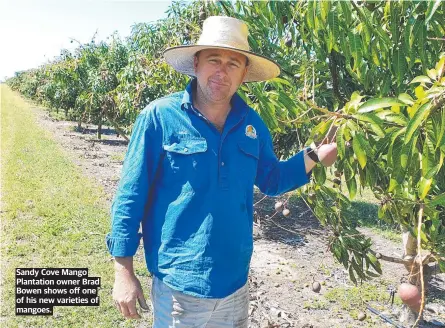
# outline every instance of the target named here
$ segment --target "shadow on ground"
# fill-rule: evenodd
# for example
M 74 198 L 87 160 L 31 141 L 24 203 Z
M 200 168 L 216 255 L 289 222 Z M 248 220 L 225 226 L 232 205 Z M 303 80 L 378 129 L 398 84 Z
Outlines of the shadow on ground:
M 289 202 L 286 206 L 290 211 L 290 215 L 286 217 L 280 212 L 276 213 L 274 206 L 277 201 L 285 201 L 285 197 L 269 197 L 264 198 L 264 194 L 257 190 L 254 192 L 254 203 L 258 203 L 254 207 L 254 222 L 261 232 L 261 236 L 256 237 L 278 242 L 293 246 L 304 245 L 306 235 L 311 234 L 322 235 L 324 230 L 317 219 L 313 215 L 310 209 L 302 200 L 295 198 L 291 198 Z

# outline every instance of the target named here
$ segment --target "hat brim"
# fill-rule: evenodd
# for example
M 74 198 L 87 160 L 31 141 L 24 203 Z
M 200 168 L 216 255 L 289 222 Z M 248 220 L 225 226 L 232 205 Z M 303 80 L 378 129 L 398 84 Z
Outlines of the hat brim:
M 190 76 L 195 76 L 194 65 L 194 54 L 199 51 L 205 49 L 224 49 L 234 51 L 242 54 L 248 57 L 249 61 L 248 70 L 243 82 L 253 82 L 269 80 L 280 75 L 280 66 L 272 60 L 266 57 L 247 51 L 225 46 L 209 45 L 185 45 L 181 46 L 171 47 L 166 49 L 163 54 L 166 61 L 171 66 L 177 71 Z

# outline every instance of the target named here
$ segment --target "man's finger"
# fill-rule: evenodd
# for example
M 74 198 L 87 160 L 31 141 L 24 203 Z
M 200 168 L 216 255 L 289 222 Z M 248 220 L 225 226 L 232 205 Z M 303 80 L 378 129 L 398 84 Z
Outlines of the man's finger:
M 115 306 L 122 315 L 123 313 L 119 304 L 116 300 L 114 303 Z
M 138 295 L 138 299 L 139 305 L 140 305 L 142 309 L 146 310 L 150 310 L 149 306 L 147 305 L 146 300 L 143 294 L 144 293 L 140 293 L 139 297 Z
M 137 313 L 130 313 L 130 314 L 129 318 L 134 319 L 139 319 L 142 317 Z
M 132 318 L 140 318 L 140 317 L 137 311 L 136 306 L 136 299 L 132 299 L 128 304 L 129 317 Z
M 123 316 L 127 318 L 130 317 L 130 314 L 127 304 L 123 303 L 118 304 L 120 305 L 121 312 L 123 315 Z

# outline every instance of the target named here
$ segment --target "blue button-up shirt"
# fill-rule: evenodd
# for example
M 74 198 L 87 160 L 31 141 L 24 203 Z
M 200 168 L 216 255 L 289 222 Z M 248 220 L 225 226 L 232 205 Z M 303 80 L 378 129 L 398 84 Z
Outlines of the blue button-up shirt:
M 112 231 L 105 239 L 111 255 L 119 257 L 135 255 L 142 235 L 148 270 L 172 288 L 190 295 L 206 298 L 220 298 L 228 296 L 246 283 L 253 249 L 253 204 L 254 184 L 266 195 L 275 196 L 293 190 L 307 183 L 310 174 L 306 174 L 302 150 L 286 161 L 279 161 L 274 153 L 271 135 L 266 125 L 257 113 L 245 103 L 236 92 L 231 99 L 232 107 L 227 117 L 222 133 L 193 106 L 192 93 L 196 86 L 196 79 L 192 79 L 185 90 L 153 101 L 137 117 L 124 161 L 120 182 L 111 207 Z M 142 234 L 138 232 L 142 224 Z

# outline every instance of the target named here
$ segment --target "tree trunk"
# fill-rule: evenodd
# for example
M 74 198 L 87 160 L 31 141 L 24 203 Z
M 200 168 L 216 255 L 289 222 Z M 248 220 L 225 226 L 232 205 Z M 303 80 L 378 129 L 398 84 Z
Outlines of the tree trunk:
M 83 114 L 79 113 L 77 125 L 78 130 L 82 129 L 81 128 L 82 120 L 82 115 Z
M 123 135 L 122 136 L 127 142 L 129 142 L 129 139 L 122 130 L 122 128 L 121 130 L 115 121 L 114 123 L 114 121 L 109 114 L 107 110 L 106 115 L 108 119 L 115 129 L 117 133 L 117 137 L 119 137 L 119 135 Z
M 99 116 L 99 120 L 97 130 L 97 137 L 100 141 L 101 137 L 102 131 L 102 112 Z
M 417 254 L 417 241 L 406 228 L 402 228 L 403 255 L 404 260 L 412 261 L 416 258 Z M 399 318 L 399 321 L 403 324 L 407 326 L 413 326 L 418 316 L 418 312 L 415 311 L 405 304 L 403 303 Z M 408 282 L 414 285 L 418 285 L 418 279 L 420 278 L 420 274 L 419 265 L 416 265 L 415 262 L 411 264 L 405 264 L 406 269 L 410 275 L 409 276 Z
M 403 254 L 403 259 L 409 261 L 414 260 L 417 254 L 417 242 L 416 240 L 407 229 L 403 228 L 402 231 L 402 240 L 404 253 Z M 409 280 L 410 283 L 416 285 L 417 283 L 418 274 L 419 268 L 417 267 L 411 268 L 411 265 L 405 265 L 406 270 L 410 273 L 412 273 Z
M 412 327 L 414 324 L 418 316 L 418 313 L 414 311 L 409 307 L 403 303 L 399 318 L 399 320 L 404 326 L 408 327 Z

